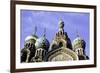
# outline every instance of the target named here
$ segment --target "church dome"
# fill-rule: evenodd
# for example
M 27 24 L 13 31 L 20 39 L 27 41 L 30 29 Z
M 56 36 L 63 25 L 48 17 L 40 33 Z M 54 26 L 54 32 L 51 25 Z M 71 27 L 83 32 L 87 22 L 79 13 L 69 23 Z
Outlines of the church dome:
M 36 48 L 43 48 L 47 50 L 48 52 L 49 45 L 50 45 L 48 40 L 47 40 L 45 36 L 42 37 L 38 39 L 37 40 L 35 44 Z
M 86 43 L 81 37 L 77 37 L 72 43 L 72 45 L 74 49 L 79 48 L 84 48 L 85 50 Z
M 24 47 L 25 46 L 27 48 L 35 48 L 36 39 L 37 41 L 38 37 L 35 35 L 29 35 L 31 36 L 27 36 L 25 39 Z
M 36 40 L 38 37 L 35 35 L 29 35 L 31 36 L 27 36 L 25 39 L 25 43 L 26 42 L 30 40 Z

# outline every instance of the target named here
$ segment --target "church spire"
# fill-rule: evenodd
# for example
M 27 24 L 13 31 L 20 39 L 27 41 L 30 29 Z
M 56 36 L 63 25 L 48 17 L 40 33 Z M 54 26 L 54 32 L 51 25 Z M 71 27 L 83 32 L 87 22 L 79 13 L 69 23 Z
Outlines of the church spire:
M 80 35 L 78 31 L 76 31 L 76 37 L 80 37 Z
M 36 25 L 35 27 L 34 25 L 34 35 L 36 35 L 37 29 Z
M 62 19 L 60 17 L 59 22 L 59 29 L 63 29 L 64 27 L 64 23 Z
M 46 28 L 44 28 L 43 36 L 45 37 L 46 35 Z
M 59 23 L 59 32 L 62 32 L 63 34 L 64 30 L 64 22 L 60 17 L 59 21 L 58 25 Z

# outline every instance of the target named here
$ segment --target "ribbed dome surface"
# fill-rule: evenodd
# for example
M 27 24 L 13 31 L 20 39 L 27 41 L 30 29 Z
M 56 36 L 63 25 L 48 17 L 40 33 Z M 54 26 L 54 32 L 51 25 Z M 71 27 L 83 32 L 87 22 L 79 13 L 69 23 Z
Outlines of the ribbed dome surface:
M 86 44 L 84 40 L 80 37 L 77 37 L 72 43 L 73 48 L 85 48 L 85 44 Z
M 38 39 L 37 40 L 35 44 L 36 48 L 43 48 L 47 50 L 48 50 L 49 46 L 50 45 L 48 40 L 47 40 L 45 36 L 42 37 Z
M 29 40 L 33 40 L 31 39 L 36 40 L 38 37 L 35 35 L 29 35 L 31 36 L 27 36 L 25 39 L 25 42 Z

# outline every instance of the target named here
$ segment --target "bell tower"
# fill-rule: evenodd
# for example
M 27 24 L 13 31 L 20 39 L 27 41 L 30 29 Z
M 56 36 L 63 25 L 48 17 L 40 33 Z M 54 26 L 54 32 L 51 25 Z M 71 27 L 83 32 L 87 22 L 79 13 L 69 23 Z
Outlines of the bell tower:
M 58 24 L 58 28 L 59 26 L 58 31 L 55 36 L 50 46 L 49 50 L 53 50 L 54 49 L 63 47 L 66 48 L 72 49 L 71 41 L 68 36 L 66 31 L 65 33 L 64 30 L 64 22 L 60 17 Z

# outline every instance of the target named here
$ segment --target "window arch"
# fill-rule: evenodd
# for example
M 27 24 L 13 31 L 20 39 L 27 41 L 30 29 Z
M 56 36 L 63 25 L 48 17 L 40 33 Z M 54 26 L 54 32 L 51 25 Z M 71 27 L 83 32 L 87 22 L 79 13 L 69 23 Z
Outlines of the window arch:
M 59 44 L 59 47 L 63 47 L 63 43 L 61 41 Z

